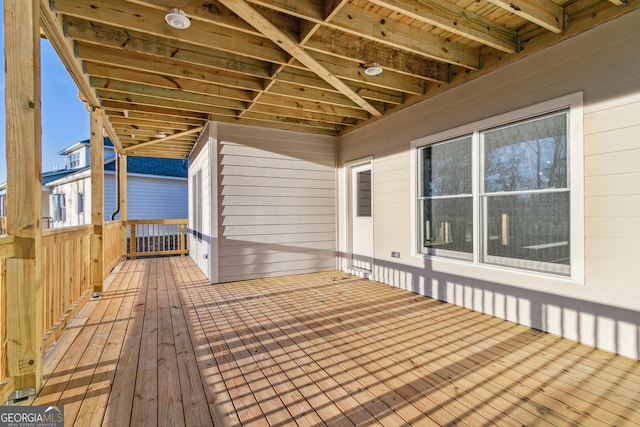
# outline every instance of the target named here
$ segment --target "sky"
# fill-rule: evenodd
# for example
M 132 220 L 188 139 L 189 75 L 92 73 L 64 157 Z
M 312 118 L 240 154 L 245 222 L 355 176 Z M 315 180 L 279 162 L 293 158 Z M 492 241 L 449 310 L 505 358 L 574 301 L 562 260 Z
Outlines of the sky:
M 89 138 L 89 114 L 85 108 L 85 104 L 79 100 L 79 91 L 55 52 L 47 40 L 41 40 L 41 70 L 42 144 L 42 171 L 54 170 L 55 166 L 64 167 L 64 157 L 57 153 L 76 142 Z M 0 164 L 0 183 L 6 181 L 6 137 L 5 94 L 5 74 L 0 72 L 0 150 L 2 157 Z M 0 40 L 2 47 L 0 55 L 4 66 L 4 27 L 0 34 Z M 4 22 L 3 16 L 3 8 L 0 8 L 0 22 Z

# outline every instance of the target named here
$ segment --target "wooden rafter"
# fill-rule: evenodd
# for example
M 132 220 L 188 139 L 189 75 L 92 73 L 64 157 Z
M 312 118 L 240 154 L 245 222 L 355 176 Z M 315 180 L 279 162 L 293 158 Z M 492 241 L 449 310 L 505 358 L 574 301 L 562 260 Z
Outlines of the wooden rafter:
M 368 0 L 374 3 L 417 20 L 443 29 L 508 53 L 516 52 L 516 35 L 514 31 L 508 29 L 472 12 L 466 10 L 447 1 L 439 0 L 423 1 L 423 2 L 404 0 Z
M 136 151 L 142 148 L 161 143 L 173 140 L 183 136 L 194 134 L 201 132 L 204 128 L 204 126 L 200 126 L 186 131 L 160 138 L 133 146 L 129 147 L 125 150 L 125 154 L 130 155 L 136 153 Z
M 249 5 L 243 0 L 220 0 L 220 2 L 257 29 L 263 34 L 291 55 L 302 63 L 321 78 L 338 90 L 357 105 L 369 112 L 374 116 L 379 116 L 382 114 L 378 110 L 361 97 L 336 76 L 328 71 L 321 65 L 296 42 L 291 39 Z
M 560 33 L 564 30 L 563 19 L 563 8 L 551 0 L 490 0 L 488 1 L 546 29 L 555 33 Z
M 381 116 L 447 90 L 640 6 L 631 2 L 620 8 L 613 7 L 624 0 L 492 0 L 484 3 L 441 0 L 228 0 L 217 1 L 131 0 L 39 0 L 44 15 L 42 27 L 53 34 L 52 41 L 62 53 L 83 95 L 91 106 L 105 109 L 105 126 L 116 145 L 126 149 L 153 141 L 160 123 L 171 132 L 183 132 L 203 125 L 205 119 L 337 136 L 363 126 Z M 145 154 L 184 158 L 195 142 L 195 135 L 186 135 L 167 142 L 141 146 Z M 181 7 L 192 23 L 188 30 L 171 29 L 164 21 L 164 14 L 172 7 Z M 375 77 L 364 74 L 365 65 L 377 62 L 385 72 Z

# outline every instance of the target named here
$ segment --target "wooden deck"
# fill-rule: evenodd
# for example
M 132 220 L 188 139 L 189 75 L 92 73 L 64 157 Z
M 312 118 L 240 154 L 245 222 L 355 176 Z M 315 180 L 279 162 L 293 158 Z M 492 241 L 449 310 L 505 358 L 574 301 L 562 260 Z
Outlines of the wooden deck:
M 274 426 L 297 425 L 409 425 L 528 426 L 559 425 L 640 425 L 640 363 L 462 308 L 336 272 L 215 285 L 209 285 L 188 257 L 131 260 L 117 266 L 102 299 L 89 302 L 45 359 L 45 386 L 33 405 L 65 405 L 65 424 L 82 426 L 157 425 L 176 426 L 239 425 Z

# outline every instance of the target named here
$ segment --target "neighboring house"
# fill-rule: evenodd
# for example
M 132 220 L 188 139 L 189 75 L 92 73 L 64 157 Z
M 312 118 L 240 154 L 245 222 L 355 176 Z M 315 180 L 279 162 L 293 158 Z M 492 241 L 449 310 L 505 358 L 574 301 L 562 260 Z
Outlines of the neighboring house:
M 127 156 L 127 219 L 163 219 L 186 218 L 188 213 L 187 172 L 188 164 L 186 160 Z M 51 217 L 51 227 L 62 227 L 86 224 L 91 223 L 91 189 L 90 142 L 86 140 L 77 143 L 59 152 L 65 159 L 65 169 L 44 172 L 42 176 L 43 191 L 42 204 L 42 218 Z M 104 215 L 105 221 L 119 218 L 116 195 L 117 188 L 116 175 L 116 159 L 114 149 L 109 138 L 104 139 L 105 174 Z M 0 203 L 4 212 L 5 204 L 6 182 L 0 185 Z
M 638 10 L 533 54 L 337 138 L 209 121 L 190 157 L 190 254 L 213 283 L 264 277 L 340 269 L 501 318 L 527 325 L 633 358 L 640 358 L 640 289 L 637 278 L 640 231 L 640 66 L 638 54 L 630 55 L 629 46 L 639 47 Z

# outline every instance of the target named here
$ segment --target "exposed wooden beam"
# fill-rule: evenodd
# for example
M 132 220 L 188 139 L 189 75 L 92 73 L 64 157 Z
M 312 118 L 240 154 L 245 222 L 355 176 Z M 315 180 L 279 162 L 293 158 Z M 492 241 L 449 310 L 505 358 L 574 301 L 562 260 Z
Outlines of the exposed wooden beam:
M 121 222 L 120 229 L 120 250 L 123 255 L 127 253 L 127 240 L 126 223 L 128 216 L 128 200 L 127 181 L 128 177 L 127 168 L 127 155 L 122 153 L 116 161 L 118 161 L 119 189 L 119 194 L 116 196 L 119 197 L 119 217 Z
M 200 66 L 190 66 L 177 61 L 154 58 L 108 48 L 88 45 L 84 43 L 77 43 L 76 51 L 79 57 L 88 62 L 94 62 L 112 66 L 132 69 L 145 72 L 152 70 L 156 73 L 160 73 L 169 77 L 185 78 L 203 81 L 241 89 L 254 90 L 261 90 L 265 84 L 262 79 L 238 75 L 233 75 L 218 70 Z
M 112 79 L 108 79 L 97 77 L 91 77 L 90 81 L 93 87 L 118 92 L 156 97 L 168 100 L 184 101 L 213 106 L 238 110 L 244 110 L 246 107 L 246 103 L 222 96 L 214 95 L 208 95 L 200 93 L 186 92 L 182 90 L 172 89 L 144 84 L 133 83 Z
M 167 136 L 167 137 L 155 139 L 155 140 L 129 147 L 125 150 L 125 154 L 130 154 L 134 151 L 146 147 L 178 138 L 182 136 L 190 135 L 201 132 L 204 129 L 204 125 L 199 127 L 195 128 L 182 132 Z
M 268 38 L 302 63 L 321 78 L 329 83 L 353 102 L 373 115 L 377 117 L 381 116 L 381 112 L 379 111 L 356 93 L 342 81 L 323 67 L 311 56 L 295 41 L 291 39 L 260 14 L 243 0 L 220 0 L 220 2 L 257 29 Z
M 62 16 L 58 16 L 49 9 L 48 0 L 40 0 L 40 10 L 41 8 L 40 22 L 46 36 L 75 83 L 84 99 L 92 106 L 96 107 L 100 105 L 99 100 L 89 84 L 87 76 L 83 73 L 81 60 L 77 58 L 75 54 L 73 41 L 65 37 L 62 31 L 63 26 L 62 21 Z M 122 152 L 122 146 L 117 135 L 109 123 L 105 121 L 105 128 L 117 152 Z
M 418 55 L 404 52 L 389 46 L 367 40 L 356 36 L 332 29 L 321 27 L 316 31 L 314 36 L 305 43 L 305 48 L 314 51 L 332 55 L 351 61 L 358 61 L 364 64 L 375 62 L 379 63 L 383 68 L 394 70 L 400 73 L 419 77 L 439 83 L 448 83 L 450 66 L 441 62 L 428 59 Z
M 327 25 L 339 30 L 353 34 L 358 37 L 362 37 L 405 51 L 414 53 L 432 59 L 476 70 L 479 66 L 479 50 L 453 42 L 427 32 L 420 33 L 420 37 L 416 37 L 417 28 L 408 26 L 393 18 L 381 19 L 376 13 L 357 7 L 352 4 L 347 4 L 342 9 Z
M 65 34 L 77 41 L 98 45 L 140 54 L 154 62 L 159 58 L 182 64 L 184 66 L 190 64 L 230 71 L 250 76 L 269 78 L 271 63 L 265 61 L 243 57 L 235 54 L 211 49 L 211 46 L 204 46 L 188 43 L 182 41 L 140 32 L 126 28 L 120 28 L 96 22 L 90 22 L 76 17 L 64 17 L 64 24 Z
M 512 53 L 516 51 L 516 33 L 483 17 L 444 0 L 415 1 L 403 0 L 368 0 L 371 2 L 421 22 L 432 25 L 461 36 L 481 43 L 507 53 Z
M 188 32 L 168 27 L 164 21 L 165 12 L 137 5 L 120 0 L 93 0 L 89 2 L 79 2 L 75 0 L 50 0 L 52 7 L 63 14 L 122 28 L 134 30 L 170 39 L 179 39 L 185 42 L 206 47 L 215 46 L 219 50 L 266 61 L 278 63 L 284 63 L 288 60 L 289 55 L 269 40 L 229 28 L 225 28 L 198 21 L 193 22 Z
M 103 110 L 98 108 L 90 112 L 90 149 L 91 183 L 91 220 L 93 227 L 93 231 L 90 238 L 90 253 L 91 263 L 90 280 L 94 293 L 102 293 L 103 265 L 103 241 L 104 213 L 104 152 L 103 127 Z
M 111 66 L 93 63 L 87 63 L 85 68 L 87 73 L 92 77 L 92 86 L 99 86 L 108 82 L 95 80 L 96 78 L 132 83 L 152 86 L 160 88 L 182 91 L 190 93 L 205 95 L 209 95 L 226 98 L 238 101 L 248 102 L 252 101 L 255 94 L 251 91 L 232 88 L 197 80 L 187 79 L 176 77 L 169 77 L 164 75 L 118 67 Z
M 563 19 L 563 8 L 551 0 L 487 0 L 490 2 L 504 9 L 555 33 L 560 33 L 564 30 Z
M 41 341 L 43 334 L 43 259 L 41 217 L 42 191 L 41 180 L 41 107 L 40 84 L 40 0 L 4 0 L 5 75 L 7 204 L 8 233 L 14 237 L 14 257 L 6 260 L 6 319 L 7 323 L 6 352 L 7 375 L 12 378 L 16 390 L 25 391 L 33 389 L 31 394 L 35 396 L 42 384 L 42 360 Z

